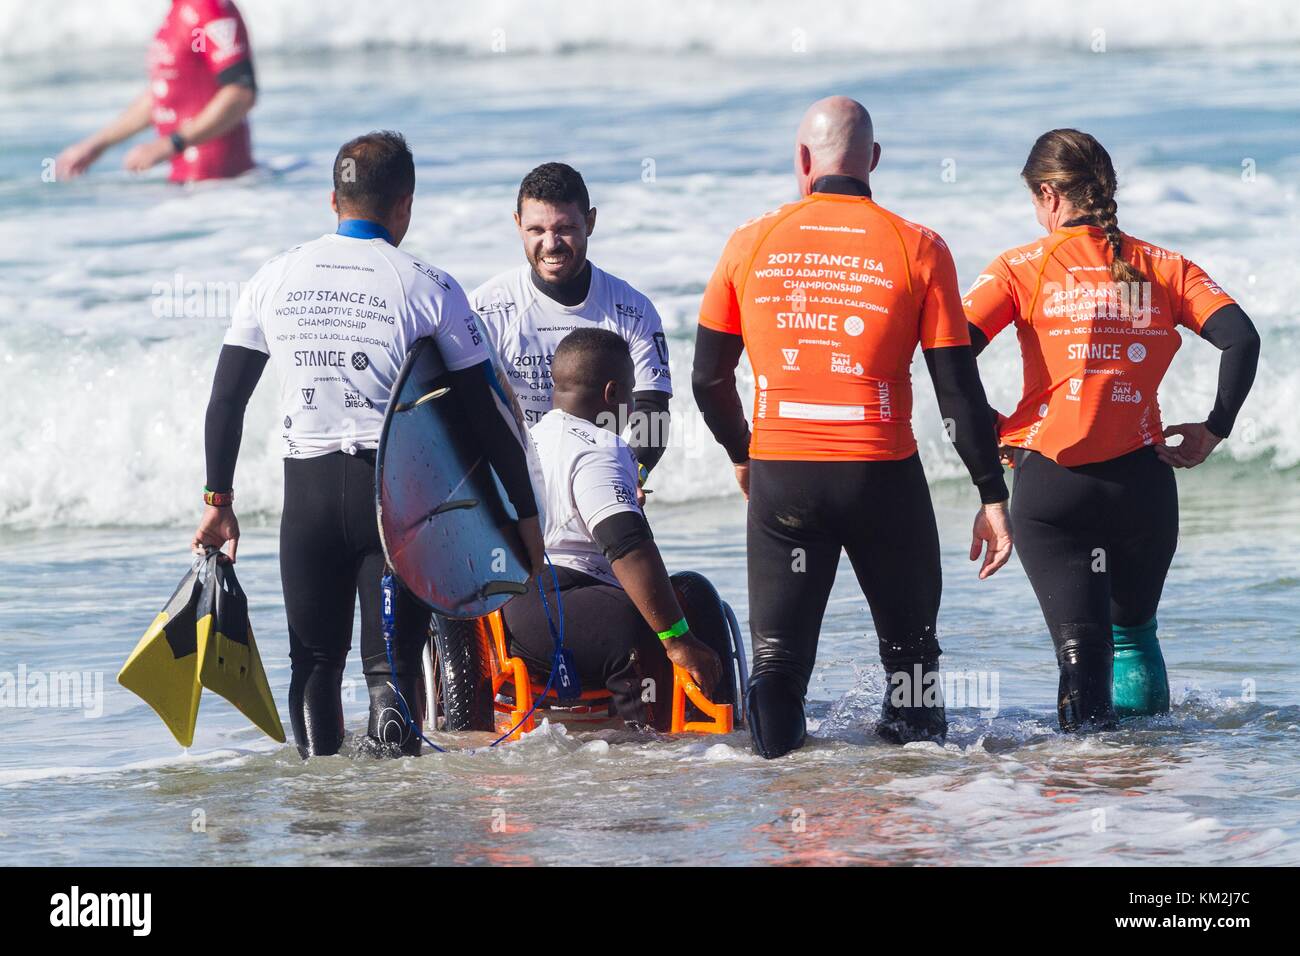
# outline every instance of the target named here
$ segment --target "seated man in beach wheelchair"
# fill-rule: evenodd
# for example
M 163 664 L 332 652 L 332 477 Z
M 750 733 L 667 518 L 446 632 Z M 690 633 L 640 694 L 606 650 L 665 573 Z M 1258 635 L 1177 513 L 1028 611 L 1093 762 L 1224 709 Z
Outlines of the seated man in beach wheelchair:
M 544 541 L 553 565 L 500 611 L 474 621 L 436 617 L 426 670 L 426 709 L 435 730 L 512 730 L 511 737 L 533 729 L 540 715 L 572 722 L 609 723 L 668 732 L 728 733 L 743 720 L 747 660 L 734 614 L 703 575 L 690 571 L 668 576 L 637 497 L 637 460 L 616 430 L 632 400 L 633 366 L 625 340 L 610 331 L 585 327 L 567 335 L 553 358 L 554 407 L 531 431 L 544 479 Z

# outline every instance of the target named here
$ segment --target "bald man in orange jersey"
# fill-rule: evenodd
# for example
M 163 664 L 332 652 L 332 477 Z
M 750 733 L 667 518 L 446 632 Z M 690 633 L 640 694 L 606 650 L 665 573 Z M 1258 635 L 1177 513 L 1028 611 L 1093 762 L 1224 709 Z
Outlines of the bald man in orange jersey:
M 692 385 L 705 422 L 727 451 L 749 504 L 747 541 L 753 665 L 748 707 L 755 750 L 770 759 L 801 746 L 805 736 L 803 700 L 815 658 L 820 626 L 842 550 L 847 551 L 873 616 L 888 684 L 877 733 L 893 742 L 945 739 L 946 721 L 938 678 L 939 645 L 934 632 L 941 588 L 938 536 L 930 497 L 912 429 L 910 367 L 918 344 L 923 350 L 949 432 L 984 502 L 975 522 L 971 558 L 987 548 L 980 575 L 985 578 L 1006 563 L 1011 551 L 1006 489 L 963 314 L 952 256 L 939 236 L 874 204 L 868 182 L 880 154 L 868 112 L 855 100 L 836 96 L 816 102 L 804 116 L 795 141 L 795 172 L 802 199 L 742 225 L 730 239 L 704 295 L 698 330 Z M 752 437 L 736 392 L 734 371 L 744 349 L 748 349 L 756 380 Z

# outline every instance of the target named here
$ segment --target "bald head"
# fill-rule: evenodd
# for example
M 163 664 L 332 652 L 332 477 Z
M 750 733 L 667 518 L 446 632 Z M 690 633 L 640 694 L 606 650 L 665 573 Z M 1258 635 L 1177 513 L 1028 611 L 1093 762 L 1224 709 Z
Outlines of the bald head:
M 803 116 L 796 135 L 795 148 L 795 170 L 803 195 L 808 194 L 817 178 L 828 175 L 848 175 L 866 182 L 878 159 L 879 151 L 875 143 L 871 115 L 858 101 L 839 95 L 825 98 L 812 104 Z

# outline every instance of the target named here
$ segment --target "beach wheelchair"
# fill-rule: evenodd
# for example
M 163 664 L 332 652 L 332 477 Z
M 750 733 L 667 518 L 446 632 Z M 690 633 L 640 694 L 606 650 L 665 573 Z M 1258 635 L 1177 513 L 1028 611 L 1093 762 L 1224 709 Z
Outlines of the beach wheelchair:
M 483 618 L 459 620 L 434 616 L 424 660 L 425 715 L 429 728 L 438 731 L 490 731 L 503 735 L 508 729 L 512 740 L 535 729 L 540 717 L 589 728 L 622 724 L 611 712 L 611 694 L 605 689 L 584 690 L 577 699 L 561 700 L 553 690 L 546 694 L 546 675 L 530 674 L 524 660 L 509 653 L 509 639 L 501 610 Z M 703 575 L 687 571 L 670 577 L 688 622 L 713 614 L 725 622 L 726 647 L 707 641 L 722 658 L 723 692 L 715 696 L 735 703 L 716 703 L 706 698 L 687 671 L 674 665 L 670 733 L 727 734 L 745 723 L 744 703 L 748 680 L 748 664 L 742 637 L 733 611 Z

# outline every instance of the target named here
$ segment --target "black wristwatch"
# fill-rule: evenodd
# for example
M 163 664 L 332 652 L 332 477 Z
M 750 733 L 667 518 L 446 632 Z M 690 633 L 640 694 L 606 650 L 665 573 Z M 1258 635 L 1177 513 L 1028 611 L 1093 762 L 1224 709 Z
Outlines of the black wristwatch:
M 174 131 L 168 136 L 173 147 L 174 153 L 178 155 L 184 151 L 187 145 L 184 139 L 179 132 Z

